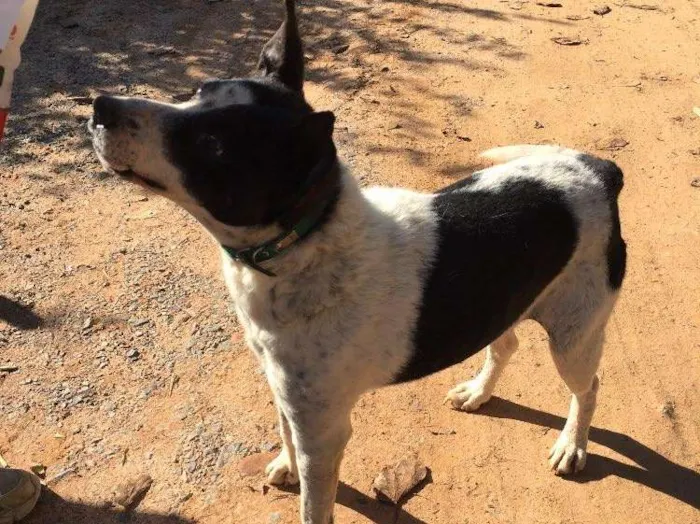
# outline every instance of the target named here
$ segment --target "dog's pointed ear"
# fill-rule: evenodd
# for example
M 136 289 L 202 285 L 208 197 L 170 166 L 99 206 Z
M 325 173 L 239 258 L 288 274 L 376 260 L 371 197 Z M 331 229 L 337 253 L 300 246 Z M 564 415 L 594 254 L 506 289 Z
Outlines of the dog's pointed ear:
M 315 112 L 304 116 L 299 126 L 301 135 L 307 144 L 312 144 L 317 147 L 332 141 L 335 119 L 335 115 L 329 111 L 324 111 L 320 112 Z
M 295 0 L 284 0 L 286 13 L 285 19 L 280 27 L 270 40 L 264 45 L 258 64 L 258 70 L 262 76 L 275 77 L 288 87 L 298 92 L 303 92 L 304 63 L 303 48 L 298 28 L 295 10 Z

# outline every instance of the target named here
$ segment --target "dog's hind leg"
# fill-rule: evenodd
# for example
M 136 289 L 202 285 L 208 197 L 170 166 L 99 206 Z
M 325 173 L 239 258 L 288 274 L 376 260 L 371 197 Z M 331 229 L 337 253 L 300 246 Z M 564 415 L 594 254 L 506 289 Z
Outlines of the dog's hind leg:
M 282 447 L 280 454 L 268 464 L 265 471 L 269 483 L 273 485 L 294 485 L 299 483 L 299 478 L 296 460 L 296 452 L 294 447 L 291 429 L 288 420 L 278 405 L 278 410 Z
M 604 326 L 597 326 L 589 336 L 568 347 L 559 345 L 555 339 L 550 342 L 552 356 L 560 375 L 567 385 L 572 394 L 569 412 L 565 426 L 550 452 L 550 466 L 558 476 L 582 471 L 586 462 L 586 451 L 590 426 L 595 409 L 599 380 L 596 374 L 602 352 Z
M 479 374 L 474 379 L 460 384 L 448 392 L 446 400 L 451 402 L 454 408 L 466 411 L 474 411 L 490 399 L 499 378 L 512 355 L 518 347 L 518 340 L 512 328 L 510 328 L 491 344 L 487 347 L 485 363 Z
M 606 286 L 606 277 L 598 275 L 599 271 L 597 267 L 589 265 L 568 273 L 535 308 L 532 317 L 543 325 L 549 335 L 551 354 L 557 369 L 572 394 L 569 413 L 565 426 L 550 453 L 550 467 L 559 475 L 571 474 L 582 470 L 585 465 L 589 429 L 595 409 L 599 381 L 596 375 L 602 354 L 605 328 L 617 295 Z

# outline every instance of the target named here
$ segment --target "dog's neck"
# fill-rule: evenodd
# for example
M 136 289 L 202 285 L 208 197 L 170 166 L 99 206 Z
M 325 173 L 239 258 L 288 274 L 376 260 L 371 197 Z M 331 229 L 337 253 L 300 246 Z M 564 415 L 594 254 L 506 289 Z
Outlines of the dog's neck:
M 222 250 L 225 260 L 231 263 L 233 267 L 257 280 L 266 281 L 271 284 L 274 279 L 292 278 L 320 261 L 319 252 L 328 253 L 353 240 L 349 234 L 351 230 L 364 227 L 364 218 L 367 212 L 367 203 L 362 196 L 356 181 L 350 176 L 336 158 L 326 168 L 331 170 L 319 180 L 322 186 L 315 197 L 328 203 L 309 234 L 295 242 L 281 254 L 261 264 L 267 270 L 274 273 L 272 277 L 254 269 L 239 261 L 231 259 L 226 249 Z M 273 239 L 281 237 L 293 227 L 295 222 L 304 216 L 309 204 L 302 203 L 283 215 L 285 219 L 269 226 L 253 227 L 243 227 L 229 226 L 217 221 L 207 214 L 194 210 L 190 211 L 209 232 L 220 245 L 230 247 L 237 250 L 264 244 Z M 348 237 L 346 241 L 342 241 L 339 237 Z M 353 249 L 349 245 L 345 249 Z
M 292 199 L 284 212 L 279 213 L 275 222 L 284 232 L 262 243 L 244 247 L 233 247 L 228 244 L 222 244 L 223 250 L 233 259 L 270 277 L 277 276 L 271 270 L 265 267 L 263 263 L 275 259 L 305 241 L 308 236 L 325 224 L 334 211 L 340 189 L 340 167 L 333 147 L 328 155 L 319 162 L 312 170 L 304 184 Z

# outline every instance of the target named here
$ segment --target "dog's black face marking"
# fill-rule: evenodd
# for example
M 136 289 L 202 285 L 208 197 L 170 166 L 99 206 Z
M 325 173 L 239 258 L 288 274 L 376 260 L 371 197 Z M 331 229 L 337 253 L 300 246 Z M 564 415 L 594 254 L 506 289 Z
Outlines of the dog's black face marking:
M 608 283 L 612 290 L 620 289 L 626 270 L 626 245 L 621 236 L 621 226 L 619 218 L 618 198 L 623 186 L 623 173 L 614 162 L 585 154 L 580 154 L 577 158 L 592 169 L 595 173 L 599 174 L 605 186 L 610 207 L 612 225 L 607 249 Z
M 314 184 L 318 201 L 329 202 L 323 221 L 332 213 L 340 182 L 339 169 L 332 137 L 334 117 L 331 113 L 315 113 L 303 97 L 303 51 L 295 17 L 293 0 L 286 0 L 286 19 L 262 51 L 257 76 L 248 79 L 214 80 L 205 82 L 190 101 L 180 104 L 168 104 L 126 97 L 97 97 L 94 103 L 94 116 L 88 127 L 93 134 L 95 148 L 106 167 L 186 205 L 193 203 L 182 195 L 181 188 L 217 220 L 229 226 L 266 226 L 279 218 L 283 227 L 293 227 L 317 202 L 298 201 L 302 189 L 320 169 L 323 187 Z M 293 207 L 293 213 L 280 217 Z
M 480 176 L 477 172 L 473 177 L 453 185 L 451 190 L 439 193 L 433 202 L 438 219 L 438 250 L 424 289 L 414 340 L 415 353 L 394 381 L 398 383 L 421 378 L 460 362 L 480 350 L 499 336 L 521 316 L 540 293 L 565 266 L 573 253 L 577 243 L 578 235 L 576 220 L 560 192 L 532 179 L 511 180 L 495 191 L 469 189 Z
M 249 226 L 268 225 L 291 207 L 314 167 L 329 157 L 335 158 L 335 150 L 332 139 L 333 113 L 310 113 L 300 116 L 296 113 L 282 109 L 252 105 L 234 105 L 230 107 L 205 111 L 181 111 L 170 115 L 165 124 L 165 146 L 169 160 L 182 174 L 184 188 L 219 221 L 231 226 Z

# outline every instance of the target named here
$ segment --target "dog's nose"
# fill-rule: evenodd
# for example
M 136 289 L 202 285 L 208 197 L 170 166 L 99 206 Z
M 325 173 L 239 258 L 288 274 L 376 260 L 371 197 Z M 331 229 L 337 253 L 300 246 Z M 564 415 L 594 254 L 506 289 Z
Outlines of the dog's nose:
M 120 111 L 119 108 L 119 100 L 114 97 L 104 95 L 100 95 L 94 99 L 93 106 L 94 113 L 93 116 L 93 124 L 103 126 L 106 128 L 114 127 L 118 124 Z

